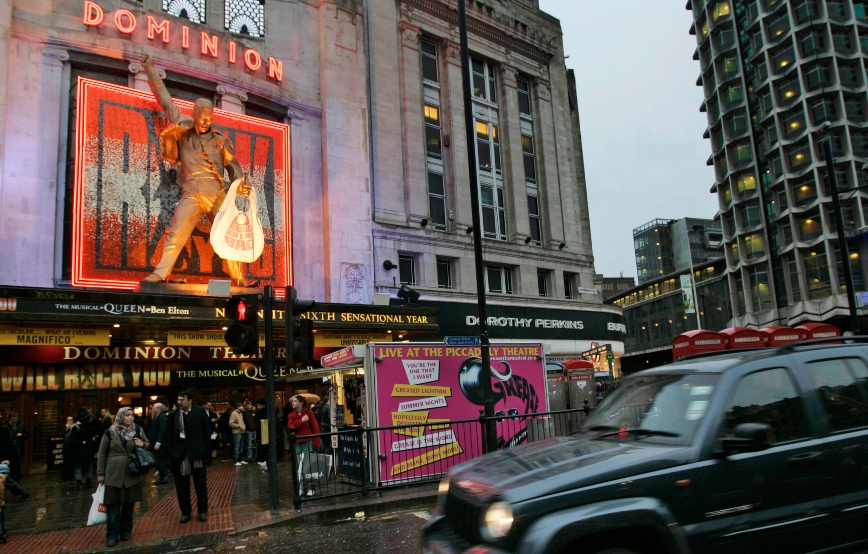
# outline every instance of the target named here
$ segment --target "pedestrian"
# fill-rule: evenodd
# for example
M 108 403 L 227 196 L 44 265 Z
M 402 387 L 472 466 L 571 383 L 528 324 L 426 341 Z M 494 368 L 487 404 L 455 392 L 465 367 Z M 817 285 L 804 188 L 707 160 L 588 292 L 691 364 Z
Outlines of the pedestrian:
M 70 427 L 69 442 L 64 445 L 69 447 L 70 461 L 73 466 L 74 477 L 77 482 L 76 490 L 84 490 L 82 480 L 86 478 L 86 484 L 88 488 L 92 487 L 92 470 L 94 447 L 93 433 L 91 425 L 92 414 L 86 409 L 81 407 L 77 413 L 76 422 Z
M 254 415 L 257 425 L 257 429 L 260 440 L 257 449 L 257 462 L 260 468 L 268 470 L 272 469 L 268 463 L 268 456 L 269 444 L 263 444 L 264 433 L 267 423 L 268 417 L 264 398 L 258 398 L 256 401 L 256 411 Z
M 114 417 L 111 413 L 109 409 L 105 408 L 101 408 L 99 415 L 99 433 L 101 437 L 114 423 Z
M 230 404 L 220 415 L 218 419 L 217 428 L 218 435 L 220 435 L 222 456 L 224 460 L 232 458 L 232 430 L 229 425 L 229 421 L 230 415 L 234 408 L 234 403 L 230 402 Z
M 190 493 L 190 481 L 191 475 L 197 498 L 197 509 L 200 523 L 207 521 L 208 503 L 206 457 L 210 455 L 210 426 L 204 409 L 193 405 L 193 393 L 185 389 L 178 394 L 179 410 L 169 416 L 169 427 L 168 440 L 171 466 L 181 515 L 180 523 L 188 523 L 192 511 Z
M 327 396 L 322 398 L 321 401 L 320 408 L 317 414 L 317 418 L 321 432 L 324 433 L 331 433 L 331 416 L 330 407 Z M 325 450 L 329 448 L 326 444 L 327 441 L 322 441 L 322 446 L 321 450 Z
M 206 460 L 206 465 L 211 465 L 213 460 L 213 452 L 216 444 L 215 439 L 217 439 L 217 422 L 219 417 L 213 409 L 213 404 L 209 401 L 204 403 L 203 407 L 206 413 L 207 418 L 209 422 L 210 435 L 209 436 L 209 454 Z
M 299 458 L 298 463 L 301 468 L 302 454 L 312 453 L 320 448 L 320 437 L 310 438 L 309 435 L 318 435 L 320 432 L 319 426 L 315 416 L 308 406 L 304 398 L 300 395 L 297 395 L 292 398 L 291 402 L 293 410 L 289 413 L 288 428 L 295 431 L 296 438 L 295 453 Z M 312 487 L 308 489 L 307 495 L 310 496 L 314 495 Z M 299 494 L 303 494 L 303 490 L 299 490 Z
M 168 480 L 169 474 L 167 449 L 162 446 L 166 443 L 168 430 L 168 417 L 166 413 L 166 407 L 160 403 L 155 403 L 152 407 L 152 413 L 154 413 L 154 418 L 147 432 L 147 437 L 150 444 L 150 449 L 155 458 L 158 477 L 156 484 L 165 484 Z
M 4 464 L 8 467 L 12 451 L 12 436 L 7 426 L 0 426 L 0 463 Z M 21 502 L 26 500 L 32 495 L 20 486 L 20 484 L 9 473 L 5 479 L 5 489 L 18 495 Z
M 16 412 L 10 412 L 7 422 L 3 425 L 8 431 L 12 440 L 12 448 L 9 459 L 10 475 L 13 480 L 20 482 L 22 473 L 21 462 L 24 450 L 24 441 L 29 437 L 29 433 L 25 425 L 19 421 L 19 414 Z
M 257 438 L 256 427 L 253 415 L 254 416 L 255 409 L 250 401 L 248 399 L 244 404 L 244 408 L 242 414 L 244 418 L 244 422 L 246 431 L 246 454 L 247 462 L 252 462 L 254 458 L 255 446 Z
M 230 408 L 232 412 L 229 418 L 228 424 L 231 430 L 232 435 L 233 455 L 233 463 L 237 466 L 245 465 L 248 463 L 242 460 L 242 453 L 246 429 L 242 408 L 236 406 L 235 401 L 230 401 Z
M 114 423 L 102 436 L 99 449 L 97 468 L 97 478 L 99 483 L 105 485 L 104 502 L 107 508 L 106 547 L 116 546 L 118 539 L 125 541 L 130 540 L 133 527 L 133 519 L 135 504 L 142 500 L 142 476 L 131 474 L 128 469 L 129 463 L 129 454 L 135 452 L 135 448 L 149 448 L 149 443 L 140 426 L 135 423 L 135 414 L 131 407 L 122 407 L 117 412 Z
M 67 416 L 65 420 L 65 427 L 62 433 L 63 445 L 64 445 L 63 452 L 63 456 L 60 481 L 63 482 L 71 481 L 73 478 L 73 466 L 70 460 L 70 453 L 66 447 L 71 427 L 74 423 L 74 416 Z

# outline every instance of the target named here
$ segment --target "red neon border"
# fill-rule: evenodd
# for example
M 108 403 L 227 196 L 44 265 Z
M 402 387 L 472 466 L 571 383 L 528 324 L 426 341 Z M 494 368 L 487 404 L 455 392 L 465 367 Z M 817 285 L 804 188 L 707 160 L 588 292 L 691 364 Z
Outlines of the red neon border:
M 145 100 L 157 102 L 151 93 L 79 76 L 77 82 L 77 110 L 73 204 L 73 225 L 71 271 L 71 285 L 75 287 L 92 287 L 121 290 L 136 290 L 140 281 L 127 281 L 85 278 L 82 274 L 83 268 L 81 263 L 83 211 L 82 207 L 85 172 L 83 160 L 86 142 L 86 122 L 89 90 L 95 88 L 125 94 Z M 283 158 L 286 177 L 284 206 L 286 234 L 284 269 L 288 287 L 293 284 L 292 261 L 292 204 L 291 197 L 292 185 L 290 129 L 289 124 L 283 124 L 215 108 L 214 113 L 228 118 L 251 123 L 276 130 L 284 139 Z M 194 103 L 184 100 L 172 99 L 180 109 L 192 110 Z M 275 284 L 275 297 L 281 298 L 284 293 L 282 286 Z

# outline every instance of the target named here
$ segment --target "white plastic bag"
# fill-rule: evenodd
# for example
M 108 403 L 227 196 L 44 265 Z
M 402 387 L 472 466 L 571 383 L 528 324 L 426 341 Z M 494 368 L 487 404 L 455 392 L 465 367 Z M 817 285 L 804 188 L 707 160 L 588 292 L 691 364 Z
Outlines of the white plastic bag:
M 247 209 L 243 211 L 238 210 L 236 203 L 237 189 L 240 183 L 240 179 L 233 182 L 213 222 L 210 235 L 210 242 L 216 254 L 223 259 L 249 263 L 255 262 L 262 254 L 264 247 L 264 234 L 258 217 L 256 193 L 252 188 L 246 203 Z
M 107 508 L 104 502 L 105 489 L 103 484 L 101 482 L 97 488 L 96 492 L 92 494 L 93 502 L 89 514 L 87 522 L 87 526 L 98 524 L 106 523 L 107 519 Z

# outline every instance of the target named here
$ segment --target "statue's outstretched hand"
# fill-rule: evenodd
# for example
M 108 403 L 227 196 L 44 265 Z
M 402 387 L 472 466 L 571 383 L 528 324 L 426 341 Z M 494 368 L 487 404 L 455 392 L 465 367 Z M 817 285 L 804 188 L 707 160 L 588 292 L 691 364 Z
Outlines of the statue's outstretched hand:
M 251 185 L 248 185 L 246 175 L 242 175 L 237 191 L 238 196 L 245 197 L 249 195 L 252 189 Z

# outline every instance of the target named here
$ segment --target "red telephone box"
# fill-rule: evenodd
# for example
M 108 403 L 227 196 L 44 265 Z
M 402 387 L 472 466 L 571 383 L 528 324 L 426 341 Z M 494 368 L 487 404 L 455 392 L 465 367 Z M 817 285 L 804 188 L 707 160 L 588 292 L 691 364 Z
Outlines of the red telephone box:
M 766 335 L 767 341 L 767 346 L 772 347 L 779 347 L 789 343 L 801 341 L 807 339 L 807 332 L 803 330 L 786 326 L 771 326 L 759 330 Z
M 672 341 L 672 345 L 673 361 L 677 361 L 685 356 L 702 353 L 716 351 L 725 350 L 727 346 L 727 342 L 726 337 L 716 332 L 705 330 L 693 330 L 681 334 L 675 337 Z
M 766 346 L 766 335 L 758 330 L 741 327 L 732 327 L 719 332 L 727 338 L 729 349 L 754 348 L 761 348 Z
M 813 339 L 833 337 L 841 336 L 841 332 L 839 328 L 825 323 L 813 322 L 815 323 L 807 323 L 798 326 L 794 329 L 806 331 L 807 335 L 807 339 Z M 836 344 L 835 342 L 831 342 L 828 344 Z

